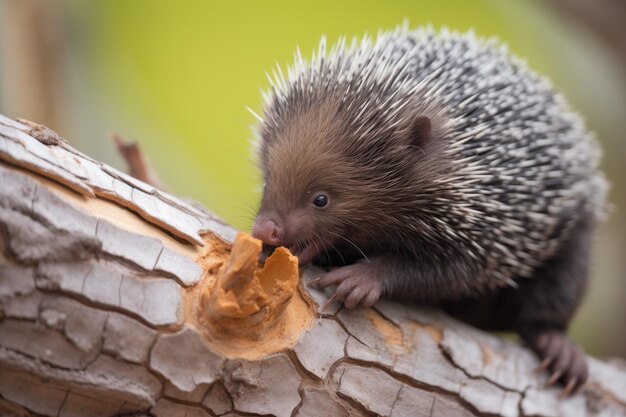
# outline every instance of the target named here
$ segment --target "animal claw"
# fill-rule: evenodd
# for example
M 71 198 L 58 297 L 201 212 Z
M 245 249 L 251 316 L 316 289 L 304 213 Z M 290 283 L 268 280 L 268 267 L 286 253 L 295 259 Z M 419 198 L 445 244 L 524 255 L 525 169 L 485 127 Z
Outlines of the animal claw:
M 558 370 L 552 374 L 546 384 L 548 386 L 554 385 L 559 379 L 561 377 L 562 373 L 562 371 Z
M 561 392 L 559 396 L 562 398 L 568 397 L 575 389 L 579 380 L 575 377 L 570 380 L 569 381 L 565 387 Z
M 534 372 L 537 373 L 545 371 L 549 367 L 553 360 L 553 358 L 551 357 L 547 357 L 537 366 L 539 367 L 535 368 Z
M 535 371 L 548 370 L 550 375 L 545 386 L 550 386 L 559 381 L 563 384 L 564 388 L 562 392 L 563 397 L 576 391 L 587 381 L 588 369 L 584 354 L 562 331 L 556 330 L 545 330 L 525 338 L 531 347 L 543 359 Z
M 311 287 L 318 288 L 319 288 L 319 284 L 322 278 L 323 277 L 319 277 L 314 279 L 310 281 L 309 281 L 307 285 Z
M 318 288 L 325 288 L 333 286 L 337 287 L 334 293 L 326 302 L 322 308 L 322 311 L 334 302 L 340 302 L 348 309 L 352 309 L 358 305 L 371 306 L 380 298 L 383 289 L 381 279 L 376 275 L 377 271 L 369 264 L 358 263 L 334 269 L 322 277 L 310 281 L 308 285 Z
M 337 293 L 334 293 L 323 305 L 321 311 L 324 312 L 329 306 L 335 302 L 336 302 L 336 298 Z

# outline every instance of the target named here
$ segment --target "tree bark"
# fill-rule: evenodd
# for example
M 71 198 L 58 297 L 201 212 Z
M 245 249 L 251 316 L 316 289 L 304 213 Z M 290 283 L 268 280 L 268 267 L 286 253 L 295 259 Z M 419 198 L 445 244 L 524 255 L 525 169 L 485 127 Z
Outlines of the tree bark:
M 232 336 L 219 326 L 208 332 L 202 304 L 210 301 L 226 262 L 237 232 L 211 214 L 126 175 L 79 152 L 50 132 L 0 117 L 0 415 L 33 416 L 109 416 L 124 415 L 183 416 L 396 416 L 626 416 L 626 367 L 590 358 L 591 378 L 583 390 L 568 398 L 559 398 L 559 388 L 545 388 L 546 376 L 533 370 L 539 365 L 533 354 L 515 342 L 474 329 L 433 310 L 386 301 L 372 308 L 347 311 L 336 305 L 320 311 L 329 294 L 306 287 L 306 283 L 324 271 L 314 268 L 302 269 L 299 287 L 289 300 L 267 335 L 245 332 Z

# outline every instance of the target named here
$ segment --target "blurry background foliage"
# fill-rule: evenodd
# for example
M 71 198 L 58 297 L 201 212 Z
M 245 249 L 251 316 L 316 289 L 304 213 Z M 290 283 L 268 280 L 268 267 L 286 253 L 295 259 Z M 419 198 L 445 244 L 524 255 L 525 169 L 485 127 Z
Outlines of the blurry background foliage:
M 518 0 L 394 1 L 285 1 L 242 2 L 143 0 L 86 1 L 76 0 L 0 0 L 0 112 L 11 117 L 22 117 L 48 125 L 89 155 L 125 169 L 109 138 L 114 131 L 129 139 L 137 139 L 170 192 L 197 200 L 235 226 L 249 230 L 262 183 L 249 149 L 253 119 L 244 106 L 261 113 L 261 90 L 269 85 L 264 73 L 278 63 L 284 66 L 291 62 L 296 45 L 307 55 L 316 47 L 322 33 L 332 42 L 344 35 L 351 37 L 395 27 L 408 17 L 411 26 L 430 24 L 462 31 L 473 29 L 480 35 L 500 37 L 534 69 L 550 77 L 598 135 L 605 149 L 604 166 L 613 184 L 611 199 L 617 208 L 602 228 L 595 253 L 591 291 L 574 323 L 573 336 L 592 354 L 626 356 L 626 307 L 624 193 L 625 76 L 626 42 L 623 26 L 626 18 L 623 0 L 555 0 L 548 2 Z

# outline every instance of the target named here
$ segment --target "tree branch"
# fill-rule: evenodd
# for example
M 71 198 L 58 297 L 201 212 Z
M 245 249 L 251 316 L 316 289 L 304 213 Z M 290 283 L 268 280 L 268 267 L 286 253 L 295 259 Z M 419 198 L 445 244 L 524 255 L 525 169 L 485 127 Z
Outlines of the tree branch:
M 559 388 L 544 388 L 546 376 L 533 370 L 539 365 L 534 355 L 516 343 L 476 330 L 436 311 L 385 301 L 370 309 L 344 310 L 335 304 L 320 312 L 329 295 L 305 285 L 324 271 L 310 267 L 301 271 L 300 287 L 277 286 L 284 272 L 265 273 L 251 278 L 220 279 L 225 269 L 238 270 L 229 256 L 236 231 L 212 215 L 78 152 L 63 141 L 42 142 L 29 134 L 31 127 L 0 116 L 0 414 L 29 416 L 113 415 L 199 416 L 240 415 L 307 416 L 575 416 L 626 415 L 626 369 L 590 358 L 591 377 L 586 387 L 573 397 L 559 398 Z M 281 302 L 276 324 L 245 333 L 206 324 L 204 304 L 215 292 L 219 281 L 224 294 L 219 309 L 220 314 L 259 316 L 276 296 Z

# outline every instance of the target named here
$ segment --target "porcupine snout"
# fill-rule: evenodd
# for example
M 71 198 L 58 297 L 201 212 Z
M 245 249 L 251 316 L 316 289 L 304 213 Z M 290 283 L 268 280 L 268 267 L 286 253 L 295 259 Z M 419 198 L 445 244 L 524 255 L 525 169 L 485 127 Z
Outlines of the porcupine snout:
M 272 246 L 280 246 L 282 239 L 282 231 L 278 225 L 274 221 L 263 215 L 259 215 L 256 219 L 253 225 L 252 230 L 252 236 L 255 238 L 261 240 L 265 244 Z

